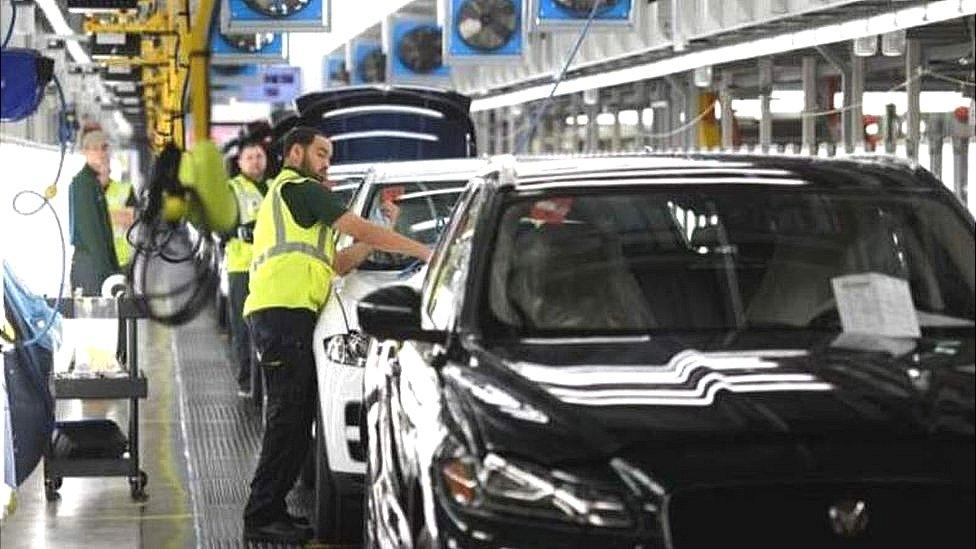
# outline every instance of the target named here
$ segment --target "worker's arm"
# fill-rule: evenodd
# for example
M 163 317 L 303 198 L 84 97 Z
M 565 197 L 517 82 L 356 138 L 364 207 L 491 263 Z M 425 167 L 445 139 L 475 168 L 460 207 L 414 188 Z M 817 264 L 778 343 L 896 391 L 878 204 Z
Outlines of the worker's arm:
M 333 267 L 336 273 L 341 277 L 356 268 L 376 249 L 371 246 L 362 242 L 358 242 L 336 253 Z
M 405 254 L 426 261 L 430 259 L 431 251 L 427 246 L 403 236 L 389 229 L 368 222 L 356 214 L 347 212 L 334 221 L 332 227 L 339 232 L 352 236 L 358 241 L 384 251 Z

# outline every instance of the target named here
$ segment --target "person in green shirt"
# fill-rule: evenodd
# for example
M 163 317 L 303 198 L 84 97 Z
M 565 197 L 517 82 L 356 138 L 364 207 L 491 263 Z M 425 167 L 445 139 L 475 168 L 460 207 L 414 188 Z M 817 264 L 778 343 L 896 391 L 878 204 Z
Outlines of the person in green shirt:
M 233 351 L 237 366 L 238 395 L 245 398 L 252 395 L 260 399 L 260 386 L 256 383 L 260 378 L 256 369 L 252 364 L 252 354 L 248 330 L 243 317 L 243 307 L 248 294 L 250 264 L 252 259 L 253 230 L 258 209 L 267 191 L 265 176 L 267 157 L 263 143 L 258 140 L 245 140 L 240 146 L 237 162 L 240 173 L 228 182 L 238 203 L 238 225 L 232 235 L 227 235 L 224 259 L 228 278 L 229 324 Z
M 330 192 L 327 174 L 333 149 L 330 140 L 316 128 L 296 127 L 284 136 L 284 167 L 272 183 L 258 213 L 254 233 L 253 258 L 250 271 L 250 292 L 244 309 L 257 359 L 264 373 L 267 387 L 267 421 L 260 455 L 244 514 L 244 540 L 300 543 L 310 538 L 307 519 L 288 514 L 285 498 L 295 482 L 311 445 L 311 430 L 317 407 L 317 386 L 312 336 L 318 315 L 329 297 L 332 279 L 358 266 L 374 249 L 406 254 L 427 262 L 432 251 L 423 244 L 368 221 L 347 210 L 343 202 Z M 350 234 L 358 243 L 337 252 L 334 248 L 334 233 Z
M 98 129 L 85 132 L 81 138 L 81 150 L 87 163 L 72 180 L 69 190 L 69 222 L 70 238 L 74 251 L 71 263 L 70 278 L 72 290 L 80 289 L 84 296 L 100 296 L 102 282 L 109 276 L 120 271 L 104 189 L 99 180 L 99 172 L 107 171 L 109 163 L 109 142 L 105 133 Z

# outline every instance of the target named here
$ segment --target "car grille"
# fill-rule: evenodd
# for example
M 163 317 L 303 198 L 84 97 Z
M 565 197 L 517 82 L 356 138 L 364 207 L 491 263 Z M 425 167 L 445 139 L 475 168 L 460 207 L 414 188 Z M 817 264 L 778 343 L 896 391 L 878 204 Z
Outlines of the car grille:
M 961 488 L 943 485 L 899 484 L 887 483 L 871 485 L 812 484 L 784 486 L 760 486 L 699 489 L 676 492 L 668 506 L 668 517 L 674 549 L 684 549 L 702 547 L 833 547 L 856 548 L 927 547 L 974 547 L 974 499 L 972 486 Z M 856 501 L 862 501 L 867 520 L 859 525 L 850 511 Z M 836 507 L 833 521 L 829 515 L 831 506 Z M 850 518 L 846 527 L 837 521 Z M 835 529 L 847 532 L 840 535 Z

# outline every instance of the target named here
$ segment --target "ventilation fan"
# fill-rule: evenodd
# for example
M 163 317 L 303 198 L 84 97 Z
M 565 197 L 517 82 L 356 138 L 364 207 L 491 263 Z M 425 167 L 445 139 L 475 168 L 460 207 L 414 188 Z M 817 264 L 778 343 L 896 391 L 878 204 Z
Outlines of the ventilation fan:
M 478 51 L 493 51 L 500 48 L 510 41 L 517 31 L 518 20 L 515 3 L 510 0 L 466 0 L 461 3 L 455 22 L 458 33 L 464 44 Z
M 363 83 L 380 83 L 385 81 L 386 71 L 386 57 L 383 53 L 381 47 L 375 46 L 366 51 L 360 59 L 357 65 L 357 73 L 359 81 Z
M 256 33 L 236 33 L 222 32 L 215 20 L 212 26 L 210 51 L 211 55 L 210 60 L 212 66 L 233 64 L 231 65 L 262 63 L 279 63 L 285 60 L 285 50 L 283 33 L 260 32 Z
M 556 5 L 571 13 L 575 14 L 578 17 L 588 17 L 598 0 L 552 0 Z M 598 10 L 597 16 L 613 8 L 618 2 L 618 0 L 602 0 L 602 3 Z
M 389 81 L 396 83 L 410 83 L 434 85 L 444 84 L 449 77 L 449 70 L 443 61 L 443 31 L 432 19 L 409 17 L 396 17 L 391 20 L 392 32 L 386 33 L 391 41 L 387 46 L 390 53 L 389 74 Z
M 411 71 L 418 74 L 428 74 L 442 66 L 442 32 L 436 25 L 421 25 L 410 30 L 403 35 L 397 45 L 396 54 L 400 62 Z
M 320 32 L 329 30 L 331 6 L 330 0 L 221 0 L 220 27 L 225 32 L 286 32 L 293 31 Z
M 302 10 L 309 6 L 311 0 L 244 0 L 244 3 L 253 10 L 269 17 L 286 17 Z
M 256 33 L 252 34 L 248 33 L 235 34 L 237 33 L 227 34 L 221 33 L 222 39 L 239 51 L 246 53 L 258 53 L 271 44 L 275 39 L 274 33 Z
M 533 19 L 536 28 L 578 28 L 586 22 L 598 0 L 534 0 Z M 634 0 L 602 0 L 592 21 L 592 27 L 611 27 L 630 26 L 634 25 Z
M 447 43 L 444 49 L 448 63 L 458 62 L 462 63 L 503 62 L 513 60 L 522 56 L 524 42 L 523 16 L 524 4 L 530 0 L 447 0 L 448 19 L 452 26 L 447 36 Z

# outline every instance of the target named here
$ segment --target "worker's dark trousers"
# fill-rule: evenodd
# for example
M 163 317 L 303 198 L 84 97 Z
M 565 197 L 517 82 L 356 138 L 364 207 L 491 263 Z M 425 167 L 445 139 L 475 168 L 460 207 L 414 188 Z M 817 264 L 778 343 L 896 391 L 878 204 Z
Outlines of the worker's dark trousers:
M 259 461 L 251 485 L 251 493 L 244 512 L 245 527 L 258 527 L 271 522 L 284 519 L 287 510 L 285 499 L 296 480 L 312 441 L 311 430 L 317 407 L 317 385 L 312 344 L 316 316 L 311 310 L 275 308 L 255 312 L 247 318 L 257 356 L 257 364 L 264 370 L 268 392 L 267 419 Z
M 239 387 L 246 390 L 251 388 L 251 380 L 252 376 L 251 363 L 252 356 L 250 335 L 243 317 L 243 307 L 248 294 L 249 274 L 245 272 L 228 273 L 229 324 L 234 358 L 238 367 L 237 382 Z

